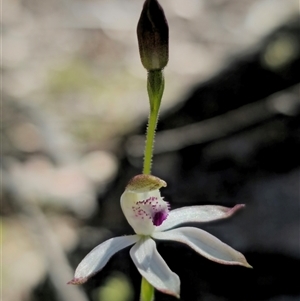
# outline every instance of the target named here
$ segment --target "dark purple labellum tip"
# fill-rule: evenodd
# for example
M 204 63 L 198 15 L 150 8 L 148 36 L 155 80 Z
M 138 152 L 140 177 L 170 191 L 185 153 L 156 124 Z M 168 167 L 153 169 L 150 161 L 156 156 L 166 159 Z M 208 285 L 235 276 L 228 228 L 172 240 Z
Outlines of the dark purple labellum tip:
M 166 218 L 167 218 L 168 214 L 166 211 L 162 211 L 155 213 L 155 215 L 153 217 L 153 224 L 156 226 L 160 226 Z

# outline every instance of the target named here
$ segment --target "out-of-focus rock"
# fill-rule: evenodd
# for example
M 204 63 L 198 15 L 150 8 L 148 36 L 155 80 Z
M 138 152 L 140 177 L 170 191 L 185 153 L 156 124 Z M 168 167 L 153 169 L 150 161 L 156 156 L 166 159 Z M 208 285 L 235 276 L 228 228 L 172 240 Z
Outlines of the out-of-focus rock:
M 96 199 L 96 194 L 104 192 L 107 184 L 112 180 L 116 173 L 117 169 L 116 158 L 108 153 L 103 151 L 97 151 L 87 154 L 77 163 L 55 166 L 46 156 L 34 156 L 23 163 L 11 158 L 5 160 L 7 169 L 5 174 L 8 176 L 9 180 L 13 182 L 13 187 L 18 190 L 18 195 L 43 206 L 51 207 L 60 210 L 68 210 L 81 217 L 89 217 L 95 210 L 97 206 Z
M 43 147 L 43 143 L 41 139 L 41 134 L 39 130 L 36 125 L 33 124 L 28 122 L 23 122 L 25 123 L 16 124 L 11 127 L 8 131 L 8 134 L 10 139 L 15 147 L 19 150 L 25 152 L 35 152 L 40 151 Z
M 117 158 L 110 153 L 103 151 L 94 151 L 89 153 L 88 153 L 83 156 L 79 163 L 79 165 L 83 173 L 96 185 L 100 185 L 102 187 L 110 181 L 115 175 L 117 171 Z
M 2 295 L 6 301 L 27 300 L 30 298 L 32 289 L 39 283 L 46 273 L 46 263 L 37 238 L 24 219 L 16 218 L 2 218 L 2 240 L 1 244 L 3 265 L 1 268 Z
M 18 195 L 26 199 L 42 205 L 46 205 L 58 209 L 69 210 L 79 216 L 84 217 L 90 216 L 94 211 L 96 207 L 96 193 L 92 185 L 76 165 L 71 165 L 55 167 L 46 157 L 34 157 L 23 164 L 12 159 L 7 162 L 7 173 L 9 180 L 13 182 L 14 189 L 18 189 Z
M 72 218 L 65 214 L 54 213 L 46 215 L 53 232 L 56 236 L 58 241 L 62 248 L 65 252 L 69 252 L 73 250 L 76 246 L 78 242 L 78 234 L 77 232 L 78 224 L 75 219 Z

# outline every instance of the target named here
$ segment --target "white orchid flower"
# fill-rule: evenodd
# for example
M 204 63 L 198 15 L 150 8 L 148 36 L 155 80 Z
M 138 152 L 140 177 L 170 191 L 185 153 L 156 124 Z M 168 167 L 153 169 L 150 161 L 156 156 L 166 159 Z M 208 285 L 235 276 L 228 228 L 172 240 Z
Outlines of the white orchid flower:
M 180 290 L 180 280 L 177 274 L 173 273 L 164 260 L 157 251 L 155 240 L 168 240 L 175 241 L 186 244 L 201 255 L 209 259 L 218 263 L 230 265 L 239 265 L 247 267 L 251 267 L 248 263 L 243 255 L 204 230 L 193 227 L 183 227 L 171 229 L 181 224 L 200 222 L 208 222 L 229 217 L 245 205 L 237 205 L 231 208 L 210 205 L 185 207 L 169 211 L 169 204 L 161 197 L 159 189 L 167 185 L 164 181 L 156 177 L 149 175 L 138 175 L 130 181 L 121 197 L 121 207 L 126 218 L 136 234 L 132 235 L 112 238 L 102 243 L 93 249 L 81 262 L 76 269 L 74 279 L 69 282 L 71 284 L 82 284 L 102 269 L 113 255 L 122 249 L 134 244 L 130 251 L 130 255 L 140 274 L 155 288 L 160 291 L 174 296 L 179 298 Z

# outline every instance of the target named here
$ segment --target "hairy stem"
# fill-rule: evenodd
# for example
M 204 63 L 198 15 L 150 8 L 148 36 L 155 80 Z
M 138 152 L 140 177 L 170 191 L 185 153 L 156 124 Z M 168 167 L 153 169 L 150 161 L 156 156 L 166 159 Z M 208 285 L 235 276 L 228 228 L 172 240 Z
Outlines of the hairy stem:
M 159 114 L 160 105 L 164 89 L 164 79 L 163 75 L 162 70 L 155 70 L 153 71 L 149 71 L 147 81 L 147 87 L 150 105 L 150 112 L 148 122 L 146 137 L 146 142 L 144 155 L 143 174 L 151 174 L 152 161 L 154 144 L 156 128 Z

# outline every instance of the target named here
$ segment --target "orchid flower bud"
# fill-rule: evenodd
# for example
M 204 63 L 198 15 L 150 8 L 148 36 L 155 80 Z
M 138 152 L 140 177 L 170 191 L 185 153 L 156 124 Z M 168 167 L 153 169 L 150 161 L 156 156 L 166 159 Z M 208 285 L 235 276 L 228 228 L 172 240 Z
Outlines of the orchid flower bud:
M 143 65 L 148 71 L 159 70 L 163 69 L 167 65 L 168 61 L 168 45 L 169 33 L 168 24 L 164 14 L 164 12 L 157 0 L 146 0 L 144 4 L 138 24 L 137 28 L 137 32 L 141 61 Z

